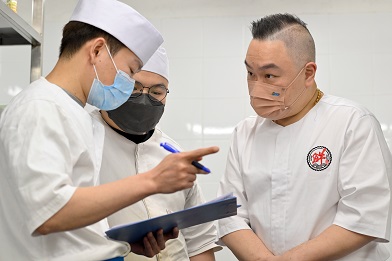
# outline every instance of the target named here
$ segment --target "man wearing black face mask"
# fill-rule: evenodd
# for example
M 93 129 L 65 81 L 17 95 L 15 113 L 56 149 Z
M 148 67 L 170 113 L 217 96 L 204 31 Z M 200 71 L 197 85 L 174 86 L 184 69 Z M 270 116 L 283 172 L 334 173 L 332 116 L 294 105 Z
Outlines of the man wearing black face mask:
M 176 142 L 169 138 L 156 126 L 163 114 L 168 90 L 168 60 L 164 48 L 160 47 L 139 73 L 134 75 L 135 83 L 135 88 L 129 100 L 117 109 L 110 111 L 96 111 L 91 114 L 102 122 L 105 127 L 105 137 L 102 164 L 100 173 L 101 183 L 107 183 L 130 176 L 145 172 L 154 167 L 169 153 L 160 146 L 160 142 L 167 142 L 179 148 Z M 171 194 L 157 194 L 146 198 L 108 217 L 108 222 L 111 227 L 121 224 L 143 220 L 181 210 L 198 205 L 204 202 L 201 190 L 195 181 L 195 185 L 191 188 Z M 215 246 L 216 230 L 212 222 L 181 230 L 178 238 L 168 241 L 164 250 L 152 259 L 130 253 L 124 260 L 189 260 L 194 261 L 201 260 L 206 261 L 215 260 L 213 252 L 221 247 Z
M 112 125 L 114 130 L 119 132 L 119 134 L 124 135 L 132 141 L 136 143 L 142 142 L 149 139 L 153 133 L 156 126 L 163 114 L 166 100 L 166 96 L 169 91 L 167 88 L 167 81 L 164 77 L 158 76 L 164 80 L 159 83 L 147 86 L 137 80 L 135 83 L 135 87 L 131 95 L 130 99 L 117 109 L 107 112 L 108 117 L 120 128 L 117 128 Z M 145 78 L 154 83 L 154 77 L 143 77 L 146 74 L 151 74 L 151 72 L 143 71 L 141 73 L 143 79 Z

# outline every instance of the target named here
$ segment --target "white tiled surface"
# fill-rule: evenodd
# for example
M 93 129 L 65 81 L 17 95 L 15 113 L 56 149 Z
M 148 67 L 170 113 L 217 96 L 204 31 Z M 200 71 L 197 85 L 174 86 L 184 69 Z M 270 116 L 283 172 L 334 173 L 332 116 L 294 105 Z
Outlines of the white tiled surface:
M 372 67 L 372 53 L 363 53 L 359 52 L 353 53 L 345 51 L 341 53 L 334 53 L 329 55 L 330 59 L 329 63 L 330 79 L 330 90 L 329 92 L 339 96 L 348 97 L 352 95 L 373 95 L 373 80 L 374 76 L 373 72 L 375 68 Z
M 214 198 L 220 177 L 224 171 L 227 152 L 229 147 L 230 133 L 239 120 L 254 113 L 249 104 L 246 86 L 246 73 L 243 63 L 247 47 L 251 38 L 250 23 L 264 15 L 277 12 L 285 12 L 294 13 L 307 22 L 316 42 L 318 71 L 316 77 L 318 85 L 324 92 L 345 97 L 360 102 L 374 112 L 381 124 L 390 147 L 392 148 L 392 63 L 392 32 L 389 28 L 392 24 L 392 4 L 390 0 L 366 0 L 362 1 L 350 0 L 337 1 L 291 0 L 274 1 L 194 0 L 187 1 L 175 0 L 160 1 L 148 0 L 140 1 L 124 0 L 150 19 L 162 33 L 165 39 L 165 44 L 171 63 L 171 71 L 170 92 L 165 113 L 160 124 L 163 129 L 186 149 L 193 149 L 203 146 L 218 145 L 221 149 L 219 154 L 203 158 L 203 163 L 212 170 L 212 174 L 198 178 L 207 200 Z M 7 103 L 13 94 L 20 88 L 26 86 L 29 80 L 29 47 L 0 47 L 0 103 Z M 46 1 L 43 67 L 44 76 L 50 71 L 57 59 L 62 27 L 67 20 L 77 0 L 60 1 L 50 0 Z M 227 261 L 236 260 L 228 250 L 217 253 L 217 260 Z

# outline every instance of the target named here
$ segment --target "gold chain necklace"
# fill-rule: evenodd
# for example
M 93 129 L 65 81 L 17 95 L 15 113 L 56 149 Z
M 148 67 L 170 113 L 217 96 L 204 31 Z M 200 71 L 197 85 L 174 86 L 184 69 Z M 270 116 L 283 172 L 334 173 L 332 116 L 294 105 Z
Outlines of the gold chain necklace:
M 314 106 L 319 102 L 323 93 L 320 89 L 317 88 L 317 93 L 318 91 L 317 97 L 314 103 Z

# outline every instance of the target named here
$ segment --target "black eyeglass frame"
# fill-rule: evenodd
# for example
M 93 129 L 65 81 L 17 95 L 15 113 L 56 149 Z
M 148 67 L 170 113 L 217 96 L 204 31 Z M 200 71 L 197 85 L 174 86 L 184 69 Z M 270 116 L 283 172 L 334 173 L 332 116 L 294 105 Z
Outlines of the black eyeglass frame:
M 139 83 L 142 87 L 142 89 L 140 91 L 136 92 L 132 92 L 131 97 L 129 98 L 134 98 L 138 97 L 143 94 L 144 89 L 147 88 L 148 90 L 148 97 L 151 101 L 155 102 L 158 101 L 160 102 L 166 98 L 168 93 L 170 93 L 169 89 L 168 89 L 162 84 L 153 85 L 148 87 L 149 86 L 145 86 L 141 83 L 137 81 L 135 83 L 135 87 L 137 83 L 138 85 Z M 165 94 L 163 98 L 159 99 L 157 99 L 152 95 L 150 93 L 151 88 L 155 88 L 153 87 L 159 87 L 165 90 Z

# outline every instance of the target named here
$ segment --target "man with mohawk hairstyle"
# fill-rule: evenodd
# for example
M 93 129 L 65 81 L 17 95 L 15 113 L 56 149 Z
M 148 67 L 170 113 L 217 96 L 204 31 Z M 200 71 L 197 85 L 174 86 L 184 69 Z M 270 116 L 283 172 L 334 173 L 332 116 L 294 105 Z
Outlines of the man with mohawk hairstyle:
M 317 86 L 315 80 L 316 66 L 314 41 L 304 22 L 291 14 L 274 14 L 252 23 L 252 39 L 249 45 L 245 60 L 250 101 L 257 116 L 247 118 L 238 124 L 234 132 L 225 172 L 220 183 L 219 194 L 234 192 L 239 204 L 238 215 L 218 221 L 218 233 L 220 238 L 240 260 L 295 261 L 314 261 L 329 260 L 352 261 L 387 260 L 389 256 L 385 243 L 390 240 L 391 206 L 391 188 L 392 158 L 379 123 L 373 114 L 363 107 L 349 100 L 325 94 Z

